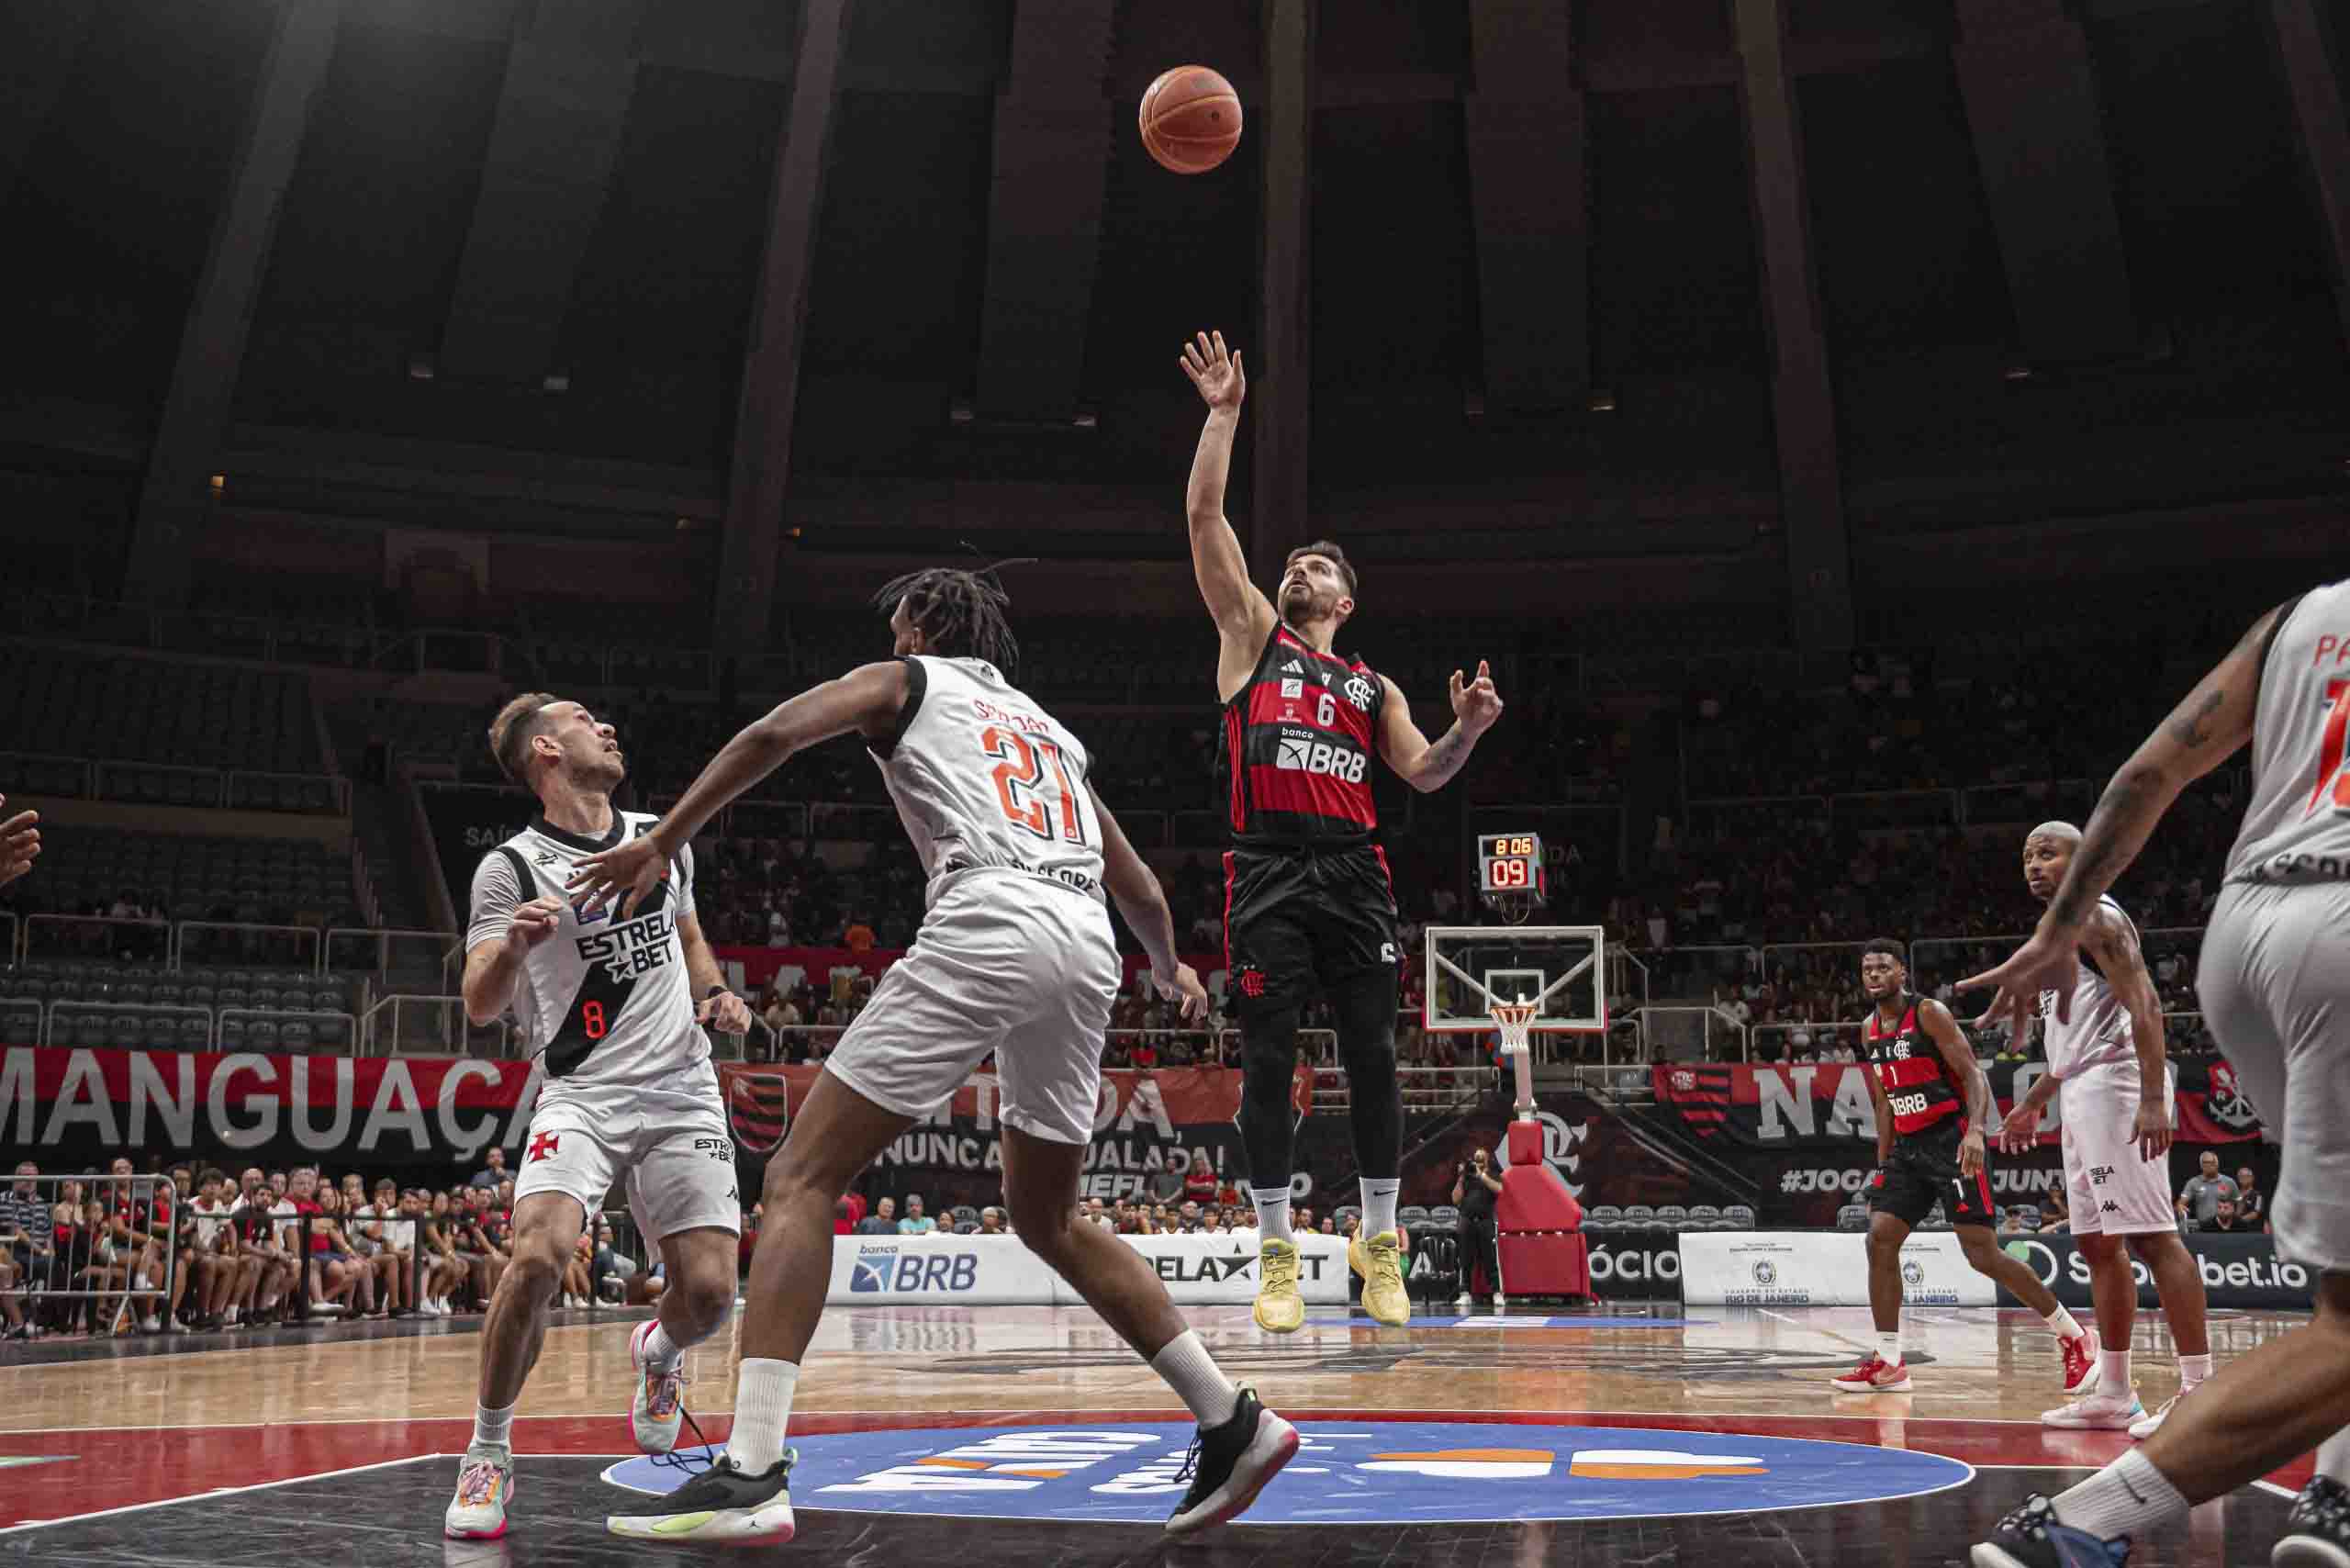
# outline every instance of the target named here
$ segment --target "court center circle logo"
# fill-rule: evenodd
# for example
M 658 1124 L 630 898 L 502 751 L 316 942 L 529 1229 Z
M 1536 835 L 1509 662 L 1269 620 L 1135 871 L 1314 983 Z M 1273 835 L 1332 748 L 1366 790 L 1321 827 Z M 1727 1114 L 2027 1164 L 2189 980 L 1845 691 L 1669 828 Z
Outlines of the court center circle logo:
M 1334 1420 L 1300 1422 L 1301 1450 L 1242 1519 L 1247 1524 L 1459 1523 L 1522 1519 L 1581 1520 L 1760 1512 L 1905 1498 L 1964 1484 L 1975 1473 L 1963 1462 L 1930 1453 L 1811 1439 L 1629 1427 L 1564 1427 L 1542 1423 Z M 1104 1421 L 1097 1427 L 885 1429 L 796 1438 L 792 1493 L 796 1509 L 962 1518 L 1128 1524 L 1162 1521 L 1186 1489 L 1185 1459 L 1195 1430 L 1187 1423 Z M 604 1471 L 608 1483 L 643 1494 L 666 1495 L 684 1484 L 707 1449 L 683 1469 L 639 1455 Z

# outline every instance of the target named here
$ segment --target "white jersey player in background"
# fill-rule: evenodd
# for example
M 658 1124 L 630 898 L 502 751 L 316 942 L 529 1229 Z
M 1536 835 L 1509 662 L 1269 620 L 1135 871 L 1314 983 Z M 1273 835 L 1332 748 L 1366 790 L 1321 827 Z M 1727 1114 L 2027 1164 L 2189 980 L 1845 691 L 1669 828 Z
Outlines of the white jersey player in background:
M 477 1420 L 443 1529 L 452 1539 L 491 1539 L 503 1535 L 513 1483 L 510 1430 L 513 1408 L 541 1347 L 549 1306 L 586 1223 L 621 1177 L 642 1234 L 659 1244 L 667 1281 L 656 1319 L 638 1326 L 631 1340 L 637 1378 L 630 1423 L 640 1450 L 668 1453 L 677 1435 L 683 1350 L 720 1328 L 733 1307 L 740 1222 L 733 1146 L 703 1022 L 737 1033 L 748 1026 L 748 1007 L 727 991 L 694 911 L 690 848 L 676 849 L 672 879 L 624 918 L 572 904 L 564 890 L 581 858 L 649 832 L 655 818 L 614 810 L 610 797 L 626 774 L 615 733 L 578 703 L 532 692 L 506 704 L 490 727 L 490 746 L 505 772 L 537 793 L 543 810 L 528 827 L 483 857 L 473 880 L 464 994 L 469 1018 L 486 1024 L 511 1008 L 543 1076 L 514 1188 L 512 1251 L 482 1330 Z
M 2277 1252 L 2314 1276 L 2315 1319 L 2237 1359 L 2177 1408 L 2145 1444 L 2053 1500 L 2033 1495 L 1972 1551 L 1975 1568 L 2111 1568 L 2126 1560 L 2131 1540 L 2178 1528 L 2189 1507 L 2248 1484 L 2316 1447 L 2316 1473 L 2297 1501 L 2271 1560 L 2276 1568 L 2340 1568 L 2350 1560 L 2350 771 L 2344 768 L 2345 731 L 2350 729 L 2350 580 L 2316 588 L 2262 617 L 2113 777 L 2085 831 L 2065 877 L 2030 942 L 2000 967 L 1962 985 L 1999 987 L 1990 1011 L 2020 1030 L 2042 990 L 2053 990 L 2058 1018 L 2070 1018 L 2090 913 L 2187 785 L 2252 745 L 2251 795 L 2199 955 L 2199 992 L 2206 1020 L 2283 1158 L 2271 1215 Z
M 1122 969 L 1103 898 L 1105 887 L 1149 955 L 1154 983 L 1194 1019 L 1206 1005 L 1197 975 L 1175 960 L 1172 922 L 1159 883 L 1087 783 L 1088 754 L 1065 727 L 1000 673 L 1014 655 L 1001 588 L 983 574 L 935 568 L 893 581 L 875 600 L 889 615 L 895 655 L 793 698 L 735 736 L 651 834 L 582 860 L 575 886 L 629 913 L 657 894 L 673 853 L 728 802 L 799 751 L 842 734 L 859 734 L 877 762 L 927 876 L 925 918 L 912 949 L 890 968 L 826 1062 L 764 1179 L 764 1217 L 747 1286 L 733 1425 L 725 1454 L 649 1512 L 610 1518 L 607 1527 L 624 1537 L 672 1540 L 788 1540 L 793 1529 L 785 1432 L 801 1361 L 822 1312 L 832 1271 L 834 1204 L 854 1178 L 914 1120 L 935 1112 L 992 1052 L 1000 1083 L 1003 1185 L 1020 1243 L 1045 1260 L 1169 1383 L 1201 1423 L 1169 1534 L 1203 1529 L 1243 1511 L 1298 1448 L 1296 1430 L 1226 1379 L 1174 1307 L 1151 1263 L 1105 1227 L 1079 1222 L 1075 1204 L 1101 1083 L 1101 1057 Z
M 2135 925 L 2114 900 L 2106 896 L 2089 910 L 2080 943 L 2077 985 L 2067 1017 L 2058 1016 L 2055 991 L 2042 991 L 2038 1003 L 2048 1071 L 2011 1110 L 1999 1133 L 2003 1148 L 2017 1152 L 2034 1146 L 2042 1107 L 2060 1095 L 2060 1130 L 2072 1236 L 2089 1269 L 2098 1337 L 2098 1383 L 2082 1396 L 2042 1417 L 2061 1428 L 2126 1429 L 2142 1440 L 2156 1431 L 2178 1400 L 2211 1376 L 2205 1289 L 2198 1262 L 2180 1238 L 2169 1187 L 2168 1152 L 2173 1140 L 2176 1075 L 2167 1061 L 2159 996 L 2147 971 Z M 2131 1358 L 2137 1299 L 2131 1253 L 2147 1264 L 2179 1356 L 2180 1387 L 2154 1415 L 2145 1414 L 2132 1385 Z M 2044 904 L 2056 895 L 2082 835 L 2073 823 L 2051 821 L 2034 829 L 2024 843 L 2023 869 L 2028 889 Z

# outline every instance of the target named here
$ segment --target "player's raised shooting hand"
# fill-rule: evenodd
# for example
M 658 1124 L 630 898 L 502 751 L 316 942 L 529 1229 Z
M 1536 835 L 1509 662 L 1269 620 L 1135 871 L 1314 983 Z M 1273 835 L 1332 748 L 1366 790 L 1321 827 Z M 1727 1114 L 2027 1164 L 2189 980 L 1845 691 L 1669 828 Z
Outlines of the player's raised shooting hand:
M 40 851 L 38 812 L 26 811 L 0 821 L 0 887 L 28 873 Z M 0 810 L 6 807 L 6 796 L 0 796 Z
M 1228 351 L 1219 331 L 1198 334 L 1194 342 L 1186 344 L 1179 364 L 1212 411 L 1237 411 L 1246 397 L 1246 379 L 1240 353 Z
M 2042 991 L 2054 991 L 2058 1021 L 2069 1022 L 2070 1006 L 2079 972 L 2077 930 L 2053 930 L 2044 923 L 2006 962 L 1992 969 L 1959 981 L 1955 989 L 1963 991 L 1997 987 L 1996 998 L 1974 1024 L 1979 1030 L 2004 1019 L 2010 1028 L 2012 1040 L 2022 1042 Z
M 2175 1137 L 2167 1107 L 2162 1099 L 2147 1093 L 2143 1088 L 2133 1127 L 2132 1137 L 2143 1160 L 2150 1161 L 2164 1158 L 2167 1154 Z
M 1208 999 L 1205 990 L 1194 969 L 1187 964 L 1179 964 L 1172 978 L 1161 977 L 1155 969 L 1151 976 L 1153 986 L 1161 999 L 1181 1002 L 1180 1014 L 1185 1021 L 1196 1021 L 1204 1017 L 1208 1010 Z
M 518 944 L 521 951 L 526 952 L 540 946 L 555 933 L 565 904 L 564 901 L 552 895 L 544 895 L 520 905 L 513 913 L 508 938 L 509 944 Z
M 626 919 L 667 875 L 667 859 L 655 836 L 648 833 L 576 862 L 567 890 L 575 895 L 586 890 L 590 895 L 580 908 L 584 919 L 620 899 L 617 918 Z
M 1504 706 L 1491 677 L 1489 661 L 1480 660 L 1475 679 L 1465 681 L 1461 671 L 1455 669 L 1450 678 L 1449 688 L 1450 702 L 1457 720 L 1465 733 L 1472 735 L 1481 734 L 1500 718 Z

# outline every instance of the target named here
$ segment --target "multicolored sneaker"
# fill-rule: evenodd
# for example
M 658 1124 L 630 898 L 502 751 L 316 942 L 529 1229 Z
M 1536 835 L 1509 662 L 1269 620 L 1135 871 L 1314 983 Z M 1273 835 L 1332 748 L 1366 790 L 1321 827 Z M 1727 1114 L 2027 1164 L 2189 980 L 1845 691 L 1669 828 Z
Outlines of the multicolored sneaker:
M 1243 1385 L 1232 1417 L 1215 1428 L 1200 1427 L 1177 1479 L 1190 1482 L 1187 1492 L 1164 1528 L 1169 1536 L 1186 1535 L 1220 1524 L 1246 1511 L 1262 1489 L 1297 1452 L 1301 1439 L 1293 1427 L 1263 1406 L 1251 1388 Z
M 1831 1380 L 1831 1386 L 1841 1392 L 1854 1393 L 1886 1393 L 1908 1392 L 1912 1386 L 1905 1361 L 1886 1362 L 1873 1351 L 1853 1372 Z
M 736 1469 L 731 1455 L 722 1451 L 714 1462 L 657 1505 L 655 1510 L 639 1514 L 607 1516 L 608 1532 L 630 1539 L 667 1541 L 722 1542 L 735 1544 L 782 1544 L 793 1538 L 795 1522 L 789 1492 L 789 1473 L 797 1458 L 796 1450 L 787 1450 L 776 1465 L 754 1476 Z
M 2285 1533 L 2272 1552 L 2272 1568 L 2350 1568 L 2350 1490 L 2329 1476 L 2314 1475 L 2297 1499 L 2288 1519 Z
M 444 1535 L 454 1540 L 494 1540 L 503 1536 L 507 1528 L 507 1507 L 513 1492 L 513 1471 L 510 1446 L 476 1443 L 470 1446 L 461 1462 L 454 1495 L 444 1517 Z
M 2091 1329 L 2074 1338 L 2060 1341 L 2064 1391 L 2068 1399 L 2076 1399 L 2093 1391 L 2098 1373 L 2098 1338 Z
M 632 1365 L 638 1375 L 630 1417 L 632 1436 L 640 1452 L 663 1455 L 674 1450 L 681 1424 L 682 1366 L 665 1372 L 653 1370 L 646 1361 L 645 1344 L 658 1319 L 650 1319 L 637 1327 L 631 1338 Z
M 2185 1396 L 2193 1391 L 2188 1388 L 2183 1388 L 2165 1402 L 2151 1415 L 2132 1424 L 2129 1429 L 2133 1439 L 2143 1441 L 2154 1436 L 2167 1417 Z
M 2125 1568 L 2132 1545 L 2127 1537 L 2109 1540 L 2057 1522 L 2049 1498 L 2034 1494 L 2020 1507 L 2002 1518 L 1989 1540 L 1975 1545 L 1969 1557 L 1974 1568 Z
M 2097 1392 L 2042 1414 L 2042 1424 L 2056 1428 L 2127 1431 L 2134 1423 L 2146 1418 L 2146 1412 L 2133 1391 L 2124 1395 L 2109 1395 Z

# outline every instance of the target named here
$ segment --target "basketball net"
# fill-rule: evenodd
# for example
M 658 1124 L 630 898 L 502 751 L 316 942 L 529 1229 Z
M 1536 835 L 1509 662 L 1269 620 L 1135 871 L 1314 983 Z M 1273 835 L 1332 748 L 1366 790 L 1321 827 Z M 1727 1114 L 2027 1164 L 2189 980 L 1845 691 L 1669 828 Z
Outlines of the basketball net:
M 1515 1071 L 1516 1112 L 1519 1120 L 1532 1119 L 1535 1104 L 1532 1080 L 1530 1040 L 1532 1025 L 1540 1006 L 1539 1001 L 1514 1002 L 1494 998 L 1489 1001 L 1490 1016 L 1500 1035 L 1502 1054 L 1512 1058 Z

